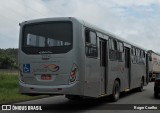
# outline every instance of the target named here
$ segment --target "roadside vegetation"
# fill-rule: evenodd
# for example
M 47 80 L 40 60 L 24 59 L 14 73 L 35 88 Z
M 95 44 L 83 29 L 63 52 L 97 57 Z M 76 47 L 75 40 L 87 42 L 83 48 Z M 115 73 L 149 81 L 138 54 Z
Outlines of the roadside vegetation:
M 5 104 L 17 102 L 28 100 L 39 98 L 45 97 L 47 96 L 28 96 L 20 94 L 18 84 L 18 49 L 10 48 L 8 49 L 0 49 L 0 104 Z
M 17 69 L 18 67 L 18 49 L 14 49 L 8 48 L 10 49 L 0 49 L 0 69 Z
M 27 100 L 31 100 L 33 99 L 45 97 L 46 96 L 29 96 L 23 95 L 19 93 L 18 82 L 18 74 L 4 73 L 0 72 L 0 104 L 5 104 L 10 103 L 23 101 Z

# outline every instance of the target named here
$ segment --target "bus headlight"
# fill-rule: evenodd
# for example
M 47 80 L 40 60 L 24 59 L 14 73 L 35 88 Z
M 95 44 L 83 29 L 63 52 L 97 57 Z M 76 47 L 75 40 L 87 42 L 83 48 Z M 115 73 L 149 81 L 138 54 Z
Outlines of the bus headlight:
M 77 80 L 78 69 L 76 65 L 74 64 L 73 63 L 72 69 L 70 74 L 69 81 L 71 83 L 75 82 L 76 78 Z

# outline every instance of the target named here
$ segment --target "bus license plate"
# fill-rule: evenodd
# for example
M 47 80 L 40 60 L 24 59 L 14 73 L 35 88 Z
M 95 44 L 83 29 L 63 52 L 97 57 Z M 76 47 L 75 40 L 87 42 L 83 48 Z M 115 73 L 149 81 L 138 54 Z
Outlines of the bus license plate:
M 41 80 L 51 80 L 53 78 L 51 77 L 53 76 L 44 74 L 42 75 L 41 76 Z

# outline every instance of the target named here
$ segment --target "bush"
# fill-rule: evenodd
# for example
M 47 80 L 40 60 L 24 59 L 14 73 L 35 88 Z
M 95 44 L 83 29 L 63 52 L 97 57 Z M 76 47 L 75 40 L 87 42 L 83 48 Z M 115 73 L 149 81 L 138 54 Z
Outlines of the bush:
M 18 49 L 15 49 L 9 48 L 7 49 L 0 49 L 0 68 L 3 69 L 8 69 L 12 68 L 17 69 L 18 67 L 17 63 L 18 65 Z
M 7 55 L 0 55 L 0 68 L 3 69 L 7 69 L 12 67 L 15 63 L 13 59 Z

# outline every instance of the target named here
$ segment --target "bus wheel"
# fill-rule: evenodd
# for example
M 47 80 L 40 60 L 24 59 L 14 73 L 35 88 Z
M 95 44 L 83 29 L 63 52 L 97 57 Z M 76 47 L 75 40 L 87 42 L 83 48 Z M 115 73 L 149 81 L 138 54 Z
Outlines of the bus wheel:
M 143 91 L 144 82 L 143 77 L 141 80 L 140 87 L 138 87 L 138 91 L 141 92 Z
M 120 85 L 118 81 L 116 80 L 114 83 L 113 89 L 112 100 L 112 101 L 116 102 L 119 98 L 120 94 Z

